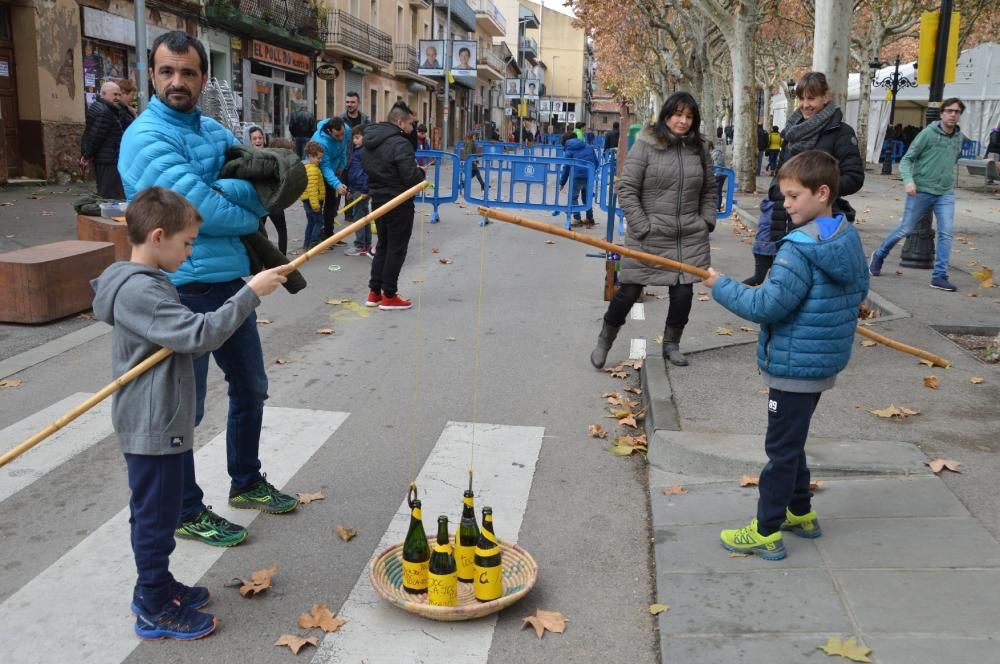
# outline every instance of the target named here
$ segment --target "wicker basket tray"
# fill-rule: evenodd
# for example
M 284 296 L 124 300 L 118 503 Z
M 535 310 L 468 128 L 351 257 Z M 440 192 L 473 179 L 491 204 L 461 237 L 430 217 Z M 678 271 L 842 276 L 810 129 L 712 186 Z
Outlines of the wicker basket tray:
M 383 551 L 372 563 L 369 570 L 370 580 L 380 596 L 390 603 L 406 611 L 428 618 L 441 621 L 458 621 L 479 618 L 499 611 L 517 601 L 531 590 L 537 581 L 538 567 L 531 555 L 516 545 L 501 542 L 503 595 L 498 599 L 483 603 L 475 599 L 472 584 L 459 582 L 458 607 L 446 607 L 428 605 L 426 594 L 414 595 L 406 592 L 402 586 L 402 542 Z

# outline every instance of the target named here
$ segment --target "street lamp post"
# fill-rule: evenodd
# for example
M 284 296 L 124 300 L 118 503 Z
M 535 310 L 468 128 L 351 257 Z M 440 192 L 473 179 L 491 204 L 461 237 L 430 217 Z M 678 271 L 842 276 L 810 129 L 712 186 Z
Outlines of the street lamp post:
M 877 56 L 869 65 L 873 72 L 873 86 L 886 87 L 890 89 L 890 112 L 887 130 L 885 140 L 888 141 L 888 130 L 894 126 L 894 117 L 897 95 L 900 84 L 899 70 L 900 62 L 900 57 L 897 53 L 895 60 L 894 72 L 891 77 L 884 78 L 881 82 L 874 78 L 877 73 L 884 65 Z M 888 143 L 887 147 L 883 156 L 883 164 L 881 173 L 884 175 L 890 175 L 892 171 L 893 151 L 891 143 Z

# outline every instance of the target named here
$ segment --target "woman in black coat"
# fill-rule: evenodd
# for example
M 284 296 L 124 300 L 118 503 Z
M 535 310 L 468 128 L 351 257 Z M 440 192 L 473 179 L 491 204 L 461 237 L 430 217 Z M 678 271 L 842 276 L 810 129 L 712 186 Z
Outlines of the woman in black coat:
M 844 121 L 841 109 L 831 102 L 831 91 L 825 75 L 819 72 L 808 72 L 798 81 L 796 89 L 798 107 L 788 119 L 783 135 L 783 143 L 778 160 L 778 168 L 790 158 L 806 150 L 820 150 L 836 158 L 840 168 L 839 195 L 833 206 L 833 214 L 843 214 L 850 222 L 854 221 L 855 211 L 844 197 L 858 192 L 863 186 L 865 176 L 863 163 L 854 129 Z M 768 198 L 773 204 L 770 234 L 770 242 L 778 242 L 793 228 L 787 214 L 777 178 L 775 178 L 769 187 Z M 755 254 L 755 274 L 744 282 L 750 285 L 762 284 L 775 257 Z

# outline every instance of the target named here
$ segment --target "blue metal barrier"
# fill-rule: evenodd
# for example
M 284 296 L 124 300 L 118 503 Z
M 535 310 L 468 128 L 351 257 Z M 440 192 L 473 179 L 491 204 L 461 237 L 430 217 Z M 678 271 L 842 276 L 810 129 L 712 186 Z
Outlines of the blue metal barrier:
M 572 159 L 521 155 L 479 155 L 464 161 L 463 170 L 465 180 L 463 196 L 470 203 L 492 207 L 543 210 L 556 214 L 564 213 L 566 217 L 566 229 L 570 228 L 572 213 L 580 213 L 592 208 L 595 173 L 594 166 L 587 162 Z M 572 201 L 572 181 L 583 177 L 587 179 L 582 202 Z M 473 193 L 473 164 L 477 164 L 479 173 L 484 179 L 486 186 L 484 191 L 478 196 Z M 559 180 L 564 166 L 569 168 L 566 186 L 559 188 Z
M 459 186 L 459 160 L 458 155 L 438 150 L 418 150 L 415 155 L 417 159 L 425 158 L 427 162 L 427 180 L 432 183 L 433 188 L 425 189 L 415 197 L 416 202 L 432 204 L 433 208 L 430 224 L 437 223 L 440 218 L 437 210 L 440 205 L 457 201 L 461 190 Z
M 724 206 L 720 205 L 721 210 L 716 213 L 716 219 L 723 219 L 729 217 L 732 213 L 734 201 L 735 187 L 735 173 L 731 168 L 713 167 L 713 172 L 717 177 L 722 176 L 726 178 L 725 183 L 725 189 Z
M 967 139 L 963 141 L 961 149 L 960 157 L 964 159 L 977 159 L 981 146 L 981 142 Z
M 609 187 L 616 174 L 617 160 L 608 160 L 599 168 L 598 189 L 598 197 L 600 208 L 607 213 L 613 198 L 615 214 L 621 219 L 624 215 L 622 209 L 617 204 L 617 197 L 613 195 Z M 724 192 L 724 206 L 720 204 L 720 209 L 716 214 L 716 219 L 723 219 L 729 217 L 732 213 L 734 202 L 736 184 L 734 171 L 729 168 L 713 167 L 713 175 L 725 177 Z M 624 230 L 622 224 L 619 222 L 619 235 L 623 234 Z M 609 228 L 609 242 L 611 233 Z
M 883 141 L 883 145 L 880 157 L 880 161 L 883 161 L 891 148 L 891 156 L 893 163 L 898 163 L 905 153 L 906 147 L 904 142 L 899 140 L 889 140 L 887 139 Z

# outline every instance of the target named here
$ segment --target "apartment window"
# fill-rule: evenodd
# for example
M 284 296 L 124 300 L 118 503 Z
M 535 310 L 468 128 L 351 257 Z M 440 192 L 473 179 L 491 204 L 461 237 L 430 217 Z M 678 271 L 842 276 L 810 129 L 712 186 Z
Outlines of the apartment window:
M 353 16 L 360 19 L 360 0 L 350 0 L 349 7 L 349 13 Z
M 387 115 L 392 105 L 391 96 L 391 91 L 384 91 L 384 106 L 386 115 Z
M 378 117 L 377 110 L 378 95 L 378 91 L 373 88 L 370 92 L 370 117 L 372 121 L 377 121 L 376 118 Z
M 423 108 L 423 122 L 425 125 L 429 125 L 428 104 L 427 102 L 423 102 L 422 106 Z
M 373 25 L 377 25 L 378 13 L 378 0 L 371 0 L 370 7 L 370 23 Z
M 404 33 L 404 28 L 403 11 L 402 7 L 397 7 L 396 20 L 396 39 L 397 43 L 405 43 L 406 41 Z

